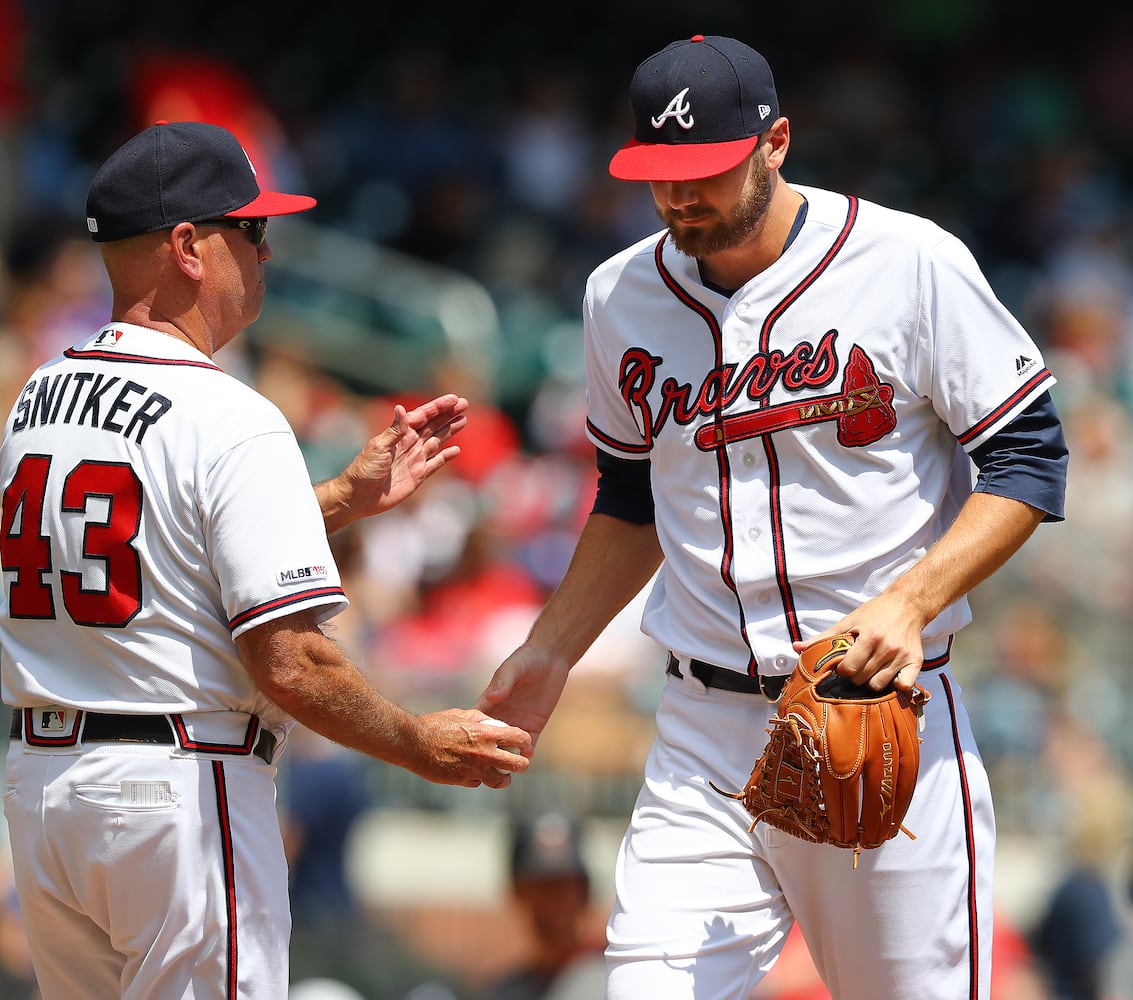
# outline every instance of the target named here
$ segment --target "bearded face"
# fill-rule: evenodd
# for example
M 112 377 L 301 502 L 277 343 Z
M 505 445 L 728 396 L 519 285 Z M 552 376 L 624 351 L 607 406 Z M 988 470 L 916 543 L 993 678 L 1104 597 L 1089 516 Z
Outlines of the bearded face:
M 668 229 L 674 246 L 688 256 L 699 259 L 742 245 L 763 225 L 771 199 L 772 187 L 763 147 L 761 144 L 744 165 L 747 174 L 738 198 L 732 205 L 717 202 L 715 178 L 697 185 L 697 200 L 676 210 L 655 199 L 655 210 Z

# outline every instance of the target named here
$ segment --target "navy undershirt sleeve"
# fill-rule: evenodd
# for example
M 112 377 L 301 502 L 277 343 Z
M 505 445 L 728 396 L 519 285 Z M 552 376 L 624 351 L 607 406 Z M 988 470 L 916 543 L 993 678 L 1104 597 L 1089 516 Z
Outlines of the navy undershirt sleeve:
M 596 461 L 599 474 L 596 496 L 592 512 L 605 514 L 640 525 L 654 523 L 654 505 L 650 479 L 651 463 L 646 459 L 631 460 L 618 457 L 596 448 Z
M 971 452 L 971 458 L 979 470 L 974 490 L 1021 501 L 1045 513 L 1044 521 L 1063 521 L 1068 453 L 1060 421 L 1049 392 L 1039 397 L 1023 412 L 986 442 Z

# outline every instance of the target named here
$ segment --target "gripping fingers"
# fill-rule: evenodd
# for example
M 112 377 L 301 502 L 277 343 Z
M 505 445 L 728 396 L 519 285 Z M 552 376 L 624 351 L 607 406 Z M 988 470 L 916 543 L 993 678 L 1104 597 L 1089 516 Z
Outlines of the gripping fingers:
M 483 720 L 483 724 L 488 726 L 509 728 L 508 723 L 498 719 L 491 718 Z M 517 746 L 502 745 L 497 748 L 508 752 L 519 757 L 523 757 L 520 750 Z M 503 774 L 512 774 L 519 768 L 496 766 L 493 769 Z

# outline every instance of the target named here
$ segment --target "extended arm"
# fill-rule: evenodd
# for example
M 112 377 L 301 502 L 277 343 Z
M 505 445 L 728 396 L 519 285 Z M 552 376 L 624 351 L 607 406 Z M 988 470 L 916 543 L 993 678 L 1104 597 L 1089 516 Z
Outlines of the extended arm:
M 433 782 L 474 787 L 482 783 L 494 787 L 507 787 L 511 777 L 495 768 L 524 771 L 534 743 L 519 730 L 484 726 L 484 714 L 475 710 L 450 709 L 416 716 L 380 693 L 366 679 L 335 642 L 322 633 L 312 613 L 307 610 L 264 624 L 239 635 L 235 641 L 241 660 L 258 689 L 305 726 L 342 745 L 406 769 Z M 518 746 L 522 756 L 500 750 L 501 746 Z
M 592 513 L 582 532 L 566 574 L 536 620 L 523 644 L 501 664 L 477 703 L 477 707 L 528 731 L 534 739 L 542 732 L 565 686 L 568 672 L 620 610 L 641 590 L 661 563 L 662 556 L 653 523 L 637 524 L 601 513 Z

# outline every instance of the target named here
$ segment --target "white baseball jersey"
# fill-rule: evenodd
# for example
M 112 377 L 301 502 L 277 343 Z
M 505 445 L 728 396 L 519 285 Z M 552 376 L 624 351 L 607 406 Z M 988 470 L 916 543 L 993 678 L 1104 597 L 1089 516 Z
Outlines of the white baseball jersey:
M 619 457 L 650 459 L 657 529 L 665 560 L 643 613 L 643 630 L 668 650 L 742 671 L 788 673 L 796 659 L 790 643 L 823 630 L 883 589 L 944 533 L 972 488 L 970 452 L 1055 383 L 1032 339 L 997 299 L 965 245 L 930 221 L 828 191 L 797 186 L 809 203 L 805 223 L 783 256 L 728 299 L 703 285 L 695 260 L 676 251 L 663 232 L 644 239 L 599 266 L 588 280 L 584 306 L 589 436 L 597 446 Z M 967 600 L 946 608 L 924 631 L 926 664 L 946 655 L 951 635 L 971 620 Z
M 34 372 L 7 419 L 0 459 L 3 577 L 0 613 L 2 700 L 13 706 L 59 704 L 105 712 L 164 713 L 228 710 L 255 714 L 278 734 L 293 721 L 256 689 L 240 661 L 232 639 L 248 628 L 301 609 L 316 608 L 327 618 L 347 606 L 314 491 L 293 433 L 278 408 L 188 344 L 150 329 L 116 322 Z

